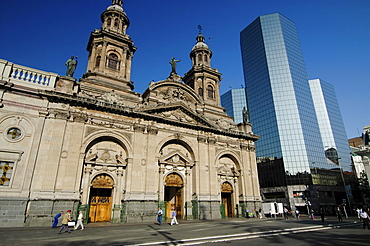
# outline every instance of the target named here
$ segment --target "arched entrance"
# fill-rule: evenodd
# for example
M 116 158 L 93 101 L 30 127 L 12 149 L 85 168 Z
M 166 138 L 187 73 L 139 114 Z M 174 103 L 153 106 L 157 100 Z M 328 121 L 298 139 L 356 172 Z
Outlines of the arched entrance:
M 182 212 L 183 194 L 183 180 L 180 175 L 179 175 L 175 173 L 168 174 L 165 180 L 165 197 L 164 199 L 166 203 L 166 217 L 169 218 L 171 217 L 171 210 L 173 207 L 176 211 L 177 215 L 178 218 L 182 218 L 183 214 Z
M 105 174 L 100 174 L 94 178 L 91 184 L 90 192 L 89 205 L 90 205 L 89 220 L 91 222 L 97 222 L 110 221 L 111 216 L 112 196 L 112 192 L 114 181 L 109 175 Z
M 223 182 L 221 186 L 221 197 L 222 203 L 224 207 L 225 211 L 225 216 L 228 217 L 232 217 L 233 215 L 233 207 L 232 200 L 233 188 L 231 184 L 227 182 Z

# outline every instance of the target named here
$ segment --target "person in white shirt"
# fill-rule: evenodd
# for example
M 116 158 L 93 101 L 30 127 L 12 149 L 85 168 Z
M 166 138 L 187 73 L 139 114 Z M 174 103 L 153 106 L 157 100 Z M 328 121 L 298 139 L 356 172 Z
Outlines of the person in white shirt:
M 79 226 L 81 226 L 81 230 L 84 230 L 84 227 L 82 222 L 83 220 L 83 215 L 82 211 L 79 211 L 79 213 L 76 225 L 75 224 L 74 230 L 77 230 Z
M 178 223 L 176 217 L 176 211 L 173 207 L 172 211 L 172 215 L 171 226 L 174 224 L 178 225 Z
M 364 230 L 366 226 L 368 229 L 369 230 L 370 230 L 369 221 L 370 217 L 369 219 L 369 215 L 364 209 L 361 214 L 361 216 L 363 223 L 363 228 Z M 370 209 L 367 210 L 370 212 Z

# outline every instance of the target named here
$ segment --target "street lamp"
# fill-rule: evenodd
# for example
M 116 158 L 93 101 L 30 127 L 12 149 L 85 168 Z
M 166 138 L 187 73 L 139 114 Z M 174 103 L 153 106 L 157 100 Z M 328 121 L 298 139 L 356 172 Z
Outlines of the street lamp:
M 346 187 L 345 178 L 344 180 L 343 170 L 339 160 L 342 158 L 338 157 L 338 164 L 340 168 L 340 172 L 342 180 L 344 187 L 344 189 L 348 203 L 350 209 L 351 207 L 351 206 L 349 198 Z M 346 218 L 348 218 L 348 216 L 346 210 L 346 206 L 345 199 L 343 199 L 343 207 L 345 214 Z

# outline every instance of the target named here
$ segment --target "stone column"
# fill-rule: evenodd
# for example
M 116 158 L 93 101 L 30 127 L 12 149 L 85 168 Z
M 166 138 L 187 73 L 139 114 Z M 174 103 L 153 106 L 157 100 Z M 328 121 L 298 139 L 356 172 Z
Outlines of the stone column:
M 81 186 L 82 188 L 82 192 L 81 201 L 82 205 L 88 204 L 89 202 L 90 185 L 91 174 L 92 174 L 93 169 L 91 165 L 92 164 L 86 164 L 84 168 L 84 173 Z

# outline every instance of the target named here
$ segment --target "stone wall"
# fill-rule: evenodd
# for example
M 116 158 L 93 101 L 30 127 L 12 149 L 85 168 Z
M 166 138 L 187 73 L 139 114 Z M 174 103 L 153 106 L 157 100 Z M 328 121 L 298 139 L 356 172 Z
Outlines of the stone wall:
M 24 225 L 26 207 L 27 205 L 27 201 L 25 198 L 24 200 L 20 199 L 14 199 L 1 197 L 0 200 L 0 227 L 19 227 Z

